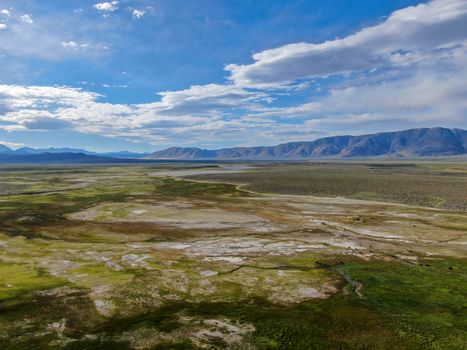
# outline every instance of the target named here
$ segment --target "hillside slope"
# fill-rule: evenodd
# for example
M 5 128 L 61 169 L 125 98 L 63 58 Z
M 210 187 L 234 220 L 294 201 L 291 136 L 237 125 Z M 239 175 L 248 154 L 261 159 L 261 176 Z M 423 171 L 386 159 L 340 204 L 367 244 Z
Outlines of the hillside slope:
M 147 159 L 174 159 L 185 160 L 208 159 L 276 160 L 285 159 L 306 159 L 330 157 L 335 158 L 372 157 L 384 156 L 399 157 L 444 156 L 462 155 L 467 153 L 467 131 L 460 129 L 437 128 L 425 128 L 413 129 L 395 132 L 386 132 L 357 136 L 341 136 L 329 137 L 307 142 L 293 142 L 267 147 L 238 147 L 215 150 L 208 150 L 197 148 L 190 148 L 174 147 L 151 154 Z

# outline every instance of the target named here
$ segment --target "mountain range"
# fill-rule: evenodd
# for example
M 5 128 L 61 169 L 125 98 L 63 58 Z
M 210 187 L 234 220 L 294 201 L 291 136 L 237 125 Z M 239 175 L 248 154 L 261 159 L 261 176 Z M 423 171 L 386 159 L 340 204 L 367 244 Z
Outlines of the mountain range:
M 225 148 L 216 150 L 209 150 L 197 148 L 186 148 L 174 147 L 152 153 L 147 159 L 210 160 L 298 160 L 320 158 L 351 158 L 374 157 L 410 157 L 463 155 L 467 153 L 467 131 L 460 129 L 437 128 L 423 128 L 392 132 L 386 132 L 357 136 L 335 136 L 318 139 L 314 141 L 294 142 L 286 143 L 275 146 Z
M 126 151 L 102 153 L 93 152 L 82 149 L 68 148 L 46 148 L 40 149 L 25 147 L 14 150 L 0 143 L 0 163 L 6 164 L 31 163 L 128 163 L 167 160 L 300 160 L 326 158 L 342 158 L 401 157 L 448 156 L 467 155 L 467 131 L 462 129 L 436 128 L 422 128 L 393 132 L 386 132 L 356 136 L 333 136 L 310 141 L 284 143 L 276 146 L 240 147 L 227 148 L 212 150 L 190 147 L 173 147 L 150 154 L 146 153 L 135 153 Z
M 79 153 L 87 155 L 96 156 L 101 156 L 115 158 L 141 158 L 145 157 L 149 155 L 149 153 L 136 153 L 127 151 L 109 152 L 100 153 L 96 152 L 89 151 L 84 149 L 72 148 L 57 148 L 53 147 L 45 148 L 39 148 L 23 147 L 15 149 L 12 149 L 4 145 L 0 145 L 0 154 L 19 155 L 32 155 L 46 153 L 54 154 L 69 153 Z

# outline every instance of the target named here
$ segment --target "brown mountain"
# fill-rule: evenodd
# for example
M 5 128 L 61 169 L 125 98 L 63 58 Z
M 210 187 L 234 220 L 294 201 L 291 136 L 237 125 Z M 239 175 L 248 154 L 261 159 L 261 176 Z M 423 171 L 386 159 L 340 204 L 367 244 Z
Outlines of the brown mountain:
M 338 136 L 322 138 L 314 141 L 285 143 L 275 146 L 263 147 L 239 147 L 210 150 L 195 148 L 172 147 L 149 155 L 146 159 L 211 160 L 276 160 L 299 159 L 328 158 L 386 157 L 412 157 L 435 156 L 450 156 L 467 154 L 467 130 L 436 127 L 434 128 L 422 128 L 393 132 L 386 132 L 357 136 Z

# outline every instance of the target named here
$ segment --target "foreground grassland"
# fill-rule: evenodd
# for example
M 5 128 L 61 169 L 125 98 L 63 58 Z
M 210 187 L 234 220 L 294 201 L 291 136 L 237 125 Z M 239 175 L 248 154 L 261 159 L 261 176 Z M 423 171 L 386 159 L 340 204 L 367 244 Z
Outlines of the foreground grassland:
M 462 164 L 441 164 L 389 165 L 377 164 L 265 165 L 240 173 L 212 174 L 215 164 L 207 167 L 211 175 L 203 175 L 203 182 L 177 177 L 173 170 L 184 169 L 179 175 L 196 175 L 193 164 L 165 165 L 33 167 L 0 167 L 0 349 L 385 349 L 467 349 L 467 257 L 466 166 Z M 248 184 L 246 188 L 228 182 Z M 380 201 L 409 203 L 417 206 Z

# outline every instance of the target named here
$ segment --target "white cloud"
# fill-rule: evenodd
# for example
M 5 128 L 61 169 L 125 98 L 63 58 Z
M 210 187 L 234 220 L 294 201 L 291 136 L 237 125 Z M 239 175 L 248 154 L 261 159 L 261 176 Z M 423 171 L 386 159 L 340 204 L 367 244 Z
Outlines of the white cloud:
M 330 130 L 341 127 L 341 130 L 355 130 L 368 132 L 380 129 L 382 124 L 397 129 L 405 129 L 410 127 L 431 126 L 438 126 L 467 127 L 467 64 L 467 47 L 462 46 L 452 51 L 449 57 L 441 56 L 438 60 L 432 59 L 428 65 L 424 62 L 414 66 L 408 71 L 397 72 L 393 78 L 386 81 L 384 72 L 378 77 L 369 77 L 363 80 L 359 77 L 346 81 L 349 86 L 331 89 L 326 95 L 313 97 L 310 102 L 285 108 L 264 108 L 254 115 L 272 118 L 278 117 L 304 120 L 304 126 Z
M 30 24 L 34 23 L 34 21 L 29 14 L 25 14 L 20 17 L 21 21 L 26 23 Z
M 2 9 L 1 11 L 0 9 L 0 14 L 1 14 L 8 17 L 12 14 L 11 13 L 8 9 Z
M 98 10 L 100 11 L 111 12 L 116 11 L 118 8 L 118 1 L 111 1 L 113 2 L 108 2 L 96 3 L 93 7 Z
M 107 88 L 128 88 L 128 85 L 124 84 L 114 84 L 102 83 L 101 86 Z
M 27 60 L 31 57 L 51 61 L 56 61 L 76 56 L 76 50 L 81 49 L 79 54 L 84 57 L 97 58 L 105 53 L 106 42 L 98 42 L 102 32 L 106 32 L 108 28 L 108 24 L 101 24 L 96 29 L 95 19 L 83 18 L 67 13 L 61 13 L 59 16 L 55 13 L 34 17 L 34 23 L 30 25 L 23 22 L 20 17 L 12 13 L 12 17 L 8 18 L 8 22 L 2 21 L 0 16 L 0 23 L 4 22 L 7 26 L 8 35 L 2 35 L 0 42 L 0 53 L 5 54 L 15 60 L 17 65 L 27 65 Z M 6 69 L 6 67 L 0 67 L 0 72 L 3 76 L 5 81 L 7 81 L 6 76 L 14 74 L 12 69 Z M 80 46 L 72 50 L 73 42 Z
M 79 47 L 79 44 L 77 42 L 73 41 L 69 41 L 65 42 L 61 42 L 61 44 L 63 47 L 70 48 L 75 48 Z
M 6 130 L 46 130 L 63 128 L 135 141 L 145 141 L 155 145 L 166 144 L 188 145 L 222 141 L 237 144 L 272 144 L 294 140 L 306 140 L 327 134 L 372 132 L 382 128 L 402 129 L 411 127 L 436 126 L 466 127 L 467 101 L 467 47 L 459 46 L 448 53 L 443 51 L 429 60 L 416 61 L 408 70 L 397 71 L 392 75 L 377 71 L 368 76 L 353 76 L 344 81 L 347 86 L 336 87 L 311 98 L 309 102 L 288 107 L 270 107 L 270 93 L 248 89 L 232 84 L 223 85 L 213 84 L 194 86 L 184 90 L 161 92 L 159 101 L 142 104 L 115 104 L 99 102 L 100 95 L 88 91 L 68 87 L 0 85 L 0 103 L 5 111 L 0 118 L 0 127 Z
M 134 18 L 138 19 L 144 16 L 146 12 L 142 10 L 140 10 L 134 9 L 132 13 L 133 17 Z
M 22 108 L 29 107 L 34 108 L 40 106 L 46 106 L 52 104 L 75 106 L 85 103 L 89 103 L 100 97 L 100 95 L 92 92 L 87 92 L 80 89 L 60 86 L 32 86 L 10 85 L 0 85 L 0 100 L 4 101 L 13 108 Z
M 242 106 L 246 106 L 255 101 L 263 100 L 268 97 L 265 93 L 248 91 L 238 86 L 232 85 L 206 84 L 208 85 L 191 86 L 189 89 L 183 90 L 162 92 L 158 94 L 163 98 L 158 104 L 167 110 L 183 111 L 187 106 L 191 109 L 194 105 L 205 110 L 234 107 L 238 108 Z
M 83 132 L 155 142 L 167 142 L 185 135 L 187 142 L 210 135 L 218 137 L 222 132 L 229 132 L 239 137 L 241 130 L 253 126 L 252 122 L 244 122 L 235 115 L 235 111 L 245 110 L 267 98 L 264 93 L 246 91 L 236 86 L 211 84 L 206 86 L 194 86 L 187 90 L 163 92 L 161 100 L 153 103 L 128 105 L 98 102 L 100 95 L 79 89 L 65 87 L 0 85 L 0 103 L 5 106 L 6 111 L 0 118 L 0 127 L 6 130 L 35 130 L 67 128 Z M 230 120 L 222 120 L 229 115 Z
M 101 95 L 81 89 L 59 86 L 34 86 L 0 85 L 0 128 L 7 130 L 32 130 L 71 129 L 84 132 L 158 144 L 202 144 L 206 142 L 226 142 L 248 144 L 270 144 L 297 139 L 309 139 L 338 132 L 373 132 L 383 126 L 402 129 L 410 127 L 437 125 L 467 127 L 467 28 L 464 21 L 467 17 L 467 2 L 458 0 L 435 0 L 429 3 L 397 11 L 380 24 L 364 29 L 353 35 L 319 44 L 297 43 L 266 51 L 254 55 L 255 62 L 249 65 L 230 65 L 231 83 L 195 85 L 183 90 L 161 92 L 157 101 L 141 104 L 118 104 L 101 102 Z M 40 38 L 50 33 L 56 46 L 44 45 L 43 51 L 57 49 L 73 54 L 80 48 L 105 48 L 97 45 L 59 39 L 53 32 L 40 32 Z M 310 94 L 306 101 L 283 107 L 298 90 L 300 97 Z M 9 46 L 28 50 L 27 45 L 11 39 Z M 344 74 L 341 79 L 326 80 L 327 75 Z M 270 104 L 274 98 L 285 99 L 275 106 Z M 61 34 L 66 38 L 81 38 L 71 33 Z M 111 88 L 127 85 L 95 84 Z M 24 31 L 27 25 L 13 29 Z M 42 18 L 37 18 L 37 24 L 42 24 Z M 116 7 L 117 2 L 106 3 Z M 268 90 L 279 87 L 281 91 Z
M 231 73 L 230 80 L 239 85 L 253 87 L 276 87 L 289 84 L 297 80 L 351 72 L 368 71 L 377 67 L 399 64 L 396 58 L 400 53 L 418 55 L 429 55 L 432 50 L 449 47 L 462 43 L 467 40 L 467 0 L 434 0 L 428 3 L 405 8 L 393 13 L 383 22 L 375 26 L 366 28 L 354 34 L 341 39 L 327 41 L 319 44 L 303 43 L 295 43 L 253 54 L 254 63 L 245 65 L 229 64 L 225 69 Z
M 0 30 L 4 30 L 7 29 L 7 25 L 3 23 L 0 23 Z
M 73 41 L 63 41 L 65 42 L 61 42 L 61 45 L 66 48 L 73 49 L 80 49 L 78 48 L 84 49 L 89 47 L 90 45 L 87 43 L 81 43 L 81 44 L 77 42 Z

